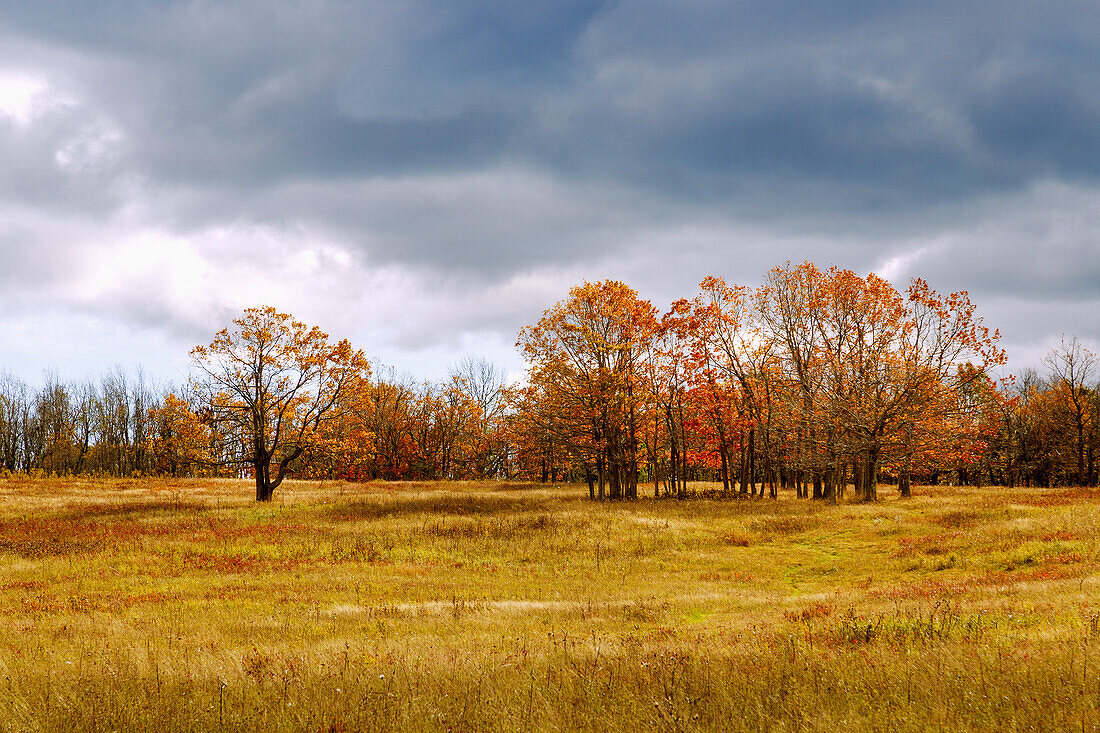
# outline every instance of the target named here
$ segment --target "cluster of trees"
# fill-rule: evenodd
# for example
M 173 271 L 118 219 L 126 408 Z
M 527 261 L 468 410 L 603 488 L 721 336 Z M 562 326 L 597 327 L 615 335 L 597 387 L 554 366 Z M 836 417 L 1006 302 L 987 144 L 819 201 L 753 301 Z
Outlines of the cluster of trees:
M 776 494 L 778 487 L 794 487 L 799 495 L 836 500 L 849 478 L 859 499 L 874 500 L 880 474 L 891 472 L 907 494 L 912 477 L 966 461 L 983 445 L 983 418 L 987 397 L 999 393 L 988 372 L 1005 361 L 995 334 L 983 326 L 965 293 L 938 294 L 918 279 L 902 294 L 884 279 L 835 268 L 821 270 L 809 262 L 774 268 L 759 288 L 730 285 L 720 278 L 706 277 L 695 299 L 676 301 L 663 315 L 621 282 L 584 283 L 520 335 L 519 344 L 532 367 L 516 409 L 519 430 L 544 445 L 548 456 L 580 467 L 594 497 L 636 497 L 643 472 L 658 493 L 682 493 L 687 480 L 707 472 L 728 491 Z
M 655 494 L 684 495 L 691 480 L 721 483 L 721 492 L 774 496 L 784 487 L 800 496 L 836 501 L 850 485 L 857 499 L 874 500 L 879 482 L 890 481 L 906 496 L 913 481 L 1096 485 L 1100 439 L 1100 390 L 1096 357 L 1072 338 L 1047 356 L 1044 371 L 996 381 L 990 372 L 1006 360 L 995 333 L 984 327 L 966 293 L 939 294 L 917 279 L 903 293 L 881 278 L 805 263 L 774 268 L 755 289 L 708 276 L 695 297 L 674 302 L 664 314 L 620 282 L 583 283 L 519 334 L 518 345 L 530 367 L 523 383 L 508 387 L 503 370 L 484 360 L 465 359 L 440 383 L 428 383 L 372 368 L 362 352 L 271 308 L 251 308 L 207 345 L 193 349 L 194 375 L 184 388 L 155 388 L 146 378 L 117 369 L 98 381 L 67 385 L 50 375 L 37 391 L 9 376 L 0 380 L 0 464 L 9 472 L 252 476 L 258 500 L 267 500 L 285 477 L 378 479 L 512 478 L 586 481 L 592 498 L 634 498 L 647 483 Z
M 1018 379 L 1010 379 L 1004 393 L 998 396 L 988 432 L 992 437 L 970 468 L 971 482 L 985 481 L 1012 486 L 1017 484 L 1049 486 L 1058 485 L 1096 486 L 1100 477 L 1100 383 L 1096 382 L 1100 368 L 1096 356 L 1075 338 L 1065 339 L 1044 358 L 1045 374 L 1028 368 Z
M 487 360 L 468 357 L 456 365 L 443 383 L 421 382 L 387 369 L 376 375 L 361 353 L 345 342 L 330 343 L 327 335 L 271 308 L 249 309 L 231 327 L 218 334 L 210 345 L 194 349 L 194 378 L 185 385 L 154 385 L 141 371 L 129 375 L 119 367 L 100 379 L 66 384 L 50 373 L 40 388 L 32 388 L 12 375 L 0 374 L 0 471 L 15 473 L 254 477 L 257 481 L 257 498 L 266 499 L 286 476 L 359 480 L 500 477 L 514 475 L 503 434 L 505 373 Z
M 59 474 L 100 473 L 114 475 L 129 475 L 135 472 L 148 473 L 154 465 L 148 449 L 153 429 L 151 411 L 160 407 L 162 399 L 157 390 L 141 371 L 129 375 L 120 367 L 98 379 L 68 385 L 48 372 L 41 387 L 35 390 L 10 374 L 0 374 L 0 468 L 9 473 L 42 471 Z
M 912 482 L 1017 485 L 1096 485 L 1100 479 L 1100 361 L 1075 338 L 1065 340 L 1044 359 L 1045 371 L 995 379 L 993 372 L 1006 361 L 997 333 L 984 327 L 966 293 L 939 294 L 918 278 L 902 293 L 882 279 L 836 268 L 821 270 L 810 262 L 773 268 L 758 288 L 730 285 L 720 278 L 706 277 L 694 299 L 675 301 L 663 315 L 621 282 L 584 283 L 520 334 L 519 345 L 530 364 L 529 379 L 514 395 L 509 433 L 518 455 L 535 454 L 526 464 L 556 465 L 558 472 L 587 480 L 592 497 L 634 497 L 643 479 L 652 482 L 654 494 L 684 494 L 689 480 L 721 481 L 723 491 L 776 496 L 778 488 L 792 488 L 799 496 L 834 500 L 851 485 L 858 500 L 875 500 L 879 481 L 887 480 L 908 496 Z

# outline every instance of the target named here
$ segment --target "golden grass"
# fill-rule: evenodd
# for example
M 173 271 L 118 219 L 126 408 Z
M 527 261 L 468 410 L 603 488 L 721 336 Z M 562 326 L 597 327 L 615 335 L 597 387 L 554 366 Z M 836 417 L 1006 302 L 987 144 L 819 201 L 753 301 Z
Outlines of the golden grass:
M 0 482 L 0 731 L 162 730 L 229 731 L 714 729 L 719 730 L 1095 730 L 1100 728 L 1100 491 L 918 487 L 914 499 L 832 507 L 797 499 L 589 502 L 585 488 L 490 483 L 404 484 L 290 483 L 267 505 L 255 504 L 248 483 L 222 480 L 12 480 Z

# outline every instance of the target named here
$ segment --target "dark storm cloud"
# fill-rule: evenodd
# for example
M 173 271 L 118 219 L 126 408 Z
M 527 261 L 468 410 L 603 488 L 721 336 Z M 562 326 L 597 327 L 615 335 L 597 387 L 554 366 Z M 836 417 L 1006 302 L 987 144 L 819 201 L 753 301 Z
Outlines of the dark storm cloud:
M 1100 171 L 1097 158 L 1100 112 L 1097 107 L 1098 7 L 1079 5 L 1076 12 L 1029 13 L 1004 3 L 987 6 L 984 12 L 975 4 L 923 4 L 911 10 L 864 3 L 737 3 L 714 8 L 706 16 L 629 14 L 625 4 L 600 21 L 589 51 L 593 64 L 609 71 L 583 99 L 578 118 L 563 139 L 583 139 L 588 144 L 563 146 L 583 168 L 594 160 L 610 175 L 627 175 L 675 194 L 748 203 L 738 214 L 762 204 L 766 211 L 781 201 L 790 209 L 875 215 L 1015 188 L 1046 175 L 1095 178 Z
M 1037 177 L 1095 178 L 1100 167 L 1100 113 L 1096 103 L 1100 9 L 1083 3 L 1055 5 L 924 3 L 908 7 L 865 2 L 555 4 L 539 11 L 521 3 L 346 4 L 306 3 L 73 4 L 21 4 L 6 15 L 9 32 L 77 49 L 96 60 L 84 82 L 134 136 L 132 166 L 157 180 L 202 185 L 260 186 L 289 179 L 387 175 L 484 168 L 509 160 L 668 194 L 765 208 L 781 191 L 802 196 L 799 207 L 865 215 L 1024 185 Z
M 63 11 L 22 5 L 7 16 L 9 32 L 30 34 L 37 43 L 66 45 L 96 60 L 81 80 L 89 95 L 106 103 L 135 137 L 133 166 L 159 181 L 202 184 L 259 185 L 302 177 L 393 174 L 485 166 L 509 149 L 518 129 L 534 129 L 529 112 L 530 96 L 555 85 L 571 46 L 598 5 L 583 2 L 555 4 L 552 12 L 505 2 L 462 4 L 394 3 L 396 4 L 272 3 L 108 4 L 108 10 L 79 3 Z

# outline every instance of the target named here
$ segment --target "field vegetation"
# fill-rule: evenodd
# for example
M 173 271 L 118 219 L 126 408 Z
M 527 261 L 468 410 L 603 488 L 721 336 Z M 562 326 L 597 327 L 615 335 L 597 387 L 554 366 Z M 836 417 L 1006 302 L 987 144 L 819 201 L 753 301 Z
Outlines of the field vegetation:
M 755 498 L 591 502 L 585 486 L 481 482 L 417 483 L 286 482 L 271 502 L 255 503 L 251 482 L 221 479 L 29 479 L 0 479 L 0 731 L 170 730 L 231 731 L 716 729 L 720 730 L 1096 730 L 1100 725 L 1100 491 L 1093 489 L 914 487 L 912 498 L 833 506 L 781 492 L 778 500 Z

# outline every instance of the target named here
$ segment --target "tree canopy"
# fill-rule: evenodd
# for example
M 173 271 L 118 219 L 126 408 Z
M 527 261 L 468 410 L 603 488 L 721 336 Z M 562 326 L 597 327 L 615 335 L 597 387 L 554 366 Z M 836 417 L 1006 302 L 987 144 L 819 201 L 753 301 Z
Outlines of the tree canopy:
M 226 456 L 225 461 L 251 464 L 254 473 L 257 501 L 267 501 L 285 478 L 288 466 L 309 448 L 322 448 L 323 427 L 338 418 L 350 391 L 364 388 L 370 371 L 365 356 L 344 340 L 331 344 L 328 335 L 270 307 L 246 309 L 230 328 L 219 331 L 209 346 L 196 346 L 191 353 L 196 370 L 192 385 L 201 405 L 210 411 L 211 422 L 221 433 L 236 437 L 238 444 L 247 447 L 237 456 Z

